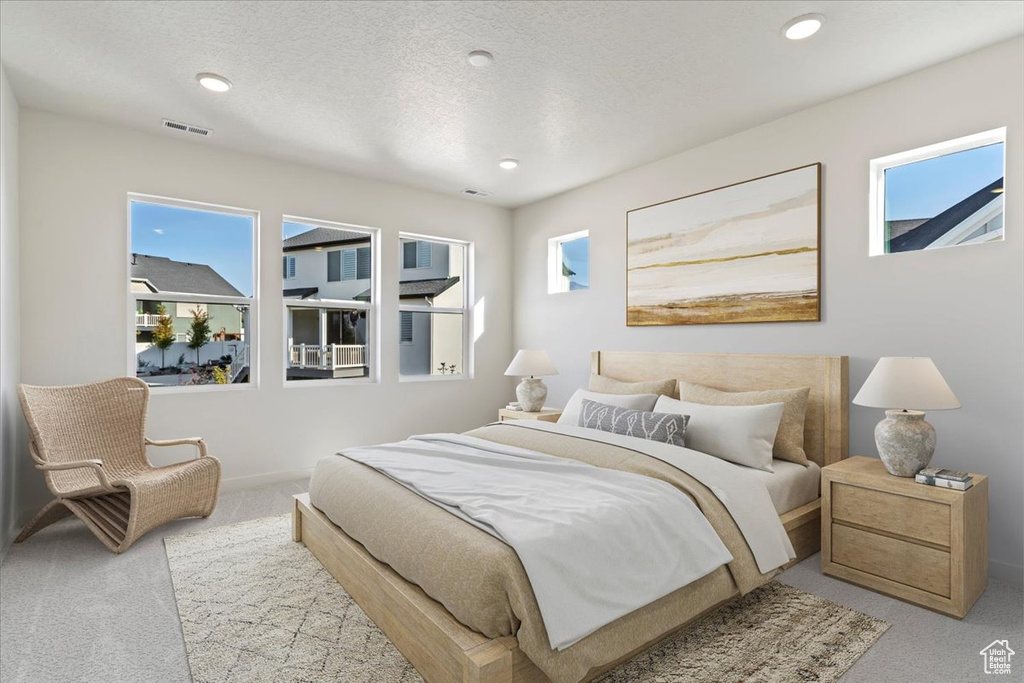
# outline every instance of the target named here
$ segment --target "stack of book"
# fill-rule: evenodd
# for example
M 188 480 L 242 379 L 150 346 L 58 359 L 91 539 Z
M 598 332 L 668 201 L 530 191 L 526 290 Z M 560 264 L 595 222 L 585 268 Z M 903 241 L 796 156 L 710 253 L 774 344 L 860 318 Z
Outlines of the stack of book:
M 935 467 L 926 467 L 917 474 L 915 479 L 918 483 L 964 491 L 973 486 L 973 481 L 971 475 L 966 472 L 947 469 L 942 469 Z

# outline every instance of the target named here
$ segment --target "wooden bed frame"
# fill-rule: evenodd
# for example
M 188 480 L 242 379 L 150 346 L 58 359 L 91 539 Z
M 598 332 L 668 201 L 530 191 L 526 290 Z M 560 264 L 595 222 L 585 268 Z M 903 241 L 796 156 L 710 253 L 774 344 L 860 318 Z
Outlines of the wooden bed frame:
M 491 639 L 462 625 L 442 605 L 375 558 L 309 503 L 308 493 L 294 497 L 293 539 L 306 545 L 362 609 L 375 622 L 428 683 L 550 683 L 549 679 L 522 653 L 514 636 Z M 756 390 L 810 386 L 811 390 L 805 424 L 805 450 L 809 458 L 823 467 L 848 456 L 848 362 L 846 356 L 593 352 L 591 371 L 627 382 L 673 377 L 730 391 Z M 820 498 L 780 516 L 798 556 L 790 565 L 820 550 Z M 644 649 L 654 645 L 657 640 L 587 675 L 590 681 Z M 699 618 L 702 614 L 677 627 L 677 631 Z

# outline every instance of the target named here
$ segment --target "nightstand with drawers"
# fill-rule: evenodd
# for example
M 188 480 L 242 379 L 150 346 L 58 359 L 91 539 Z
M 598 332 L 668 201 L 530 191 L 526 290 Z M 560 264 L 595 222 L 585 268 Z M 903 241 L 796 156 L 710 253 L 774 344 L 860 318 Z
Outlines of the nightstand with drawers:
M 965 492 L 920 484 L 913 479 L 889 475 L 879 459 L 855 456 L 822 469 L 821 545 L 822 571 L 826 574 L 958 618 L 964 617 L 987 586 L 988 540 L 988 484 L 985 475 L 972 474 L 974 485 Z

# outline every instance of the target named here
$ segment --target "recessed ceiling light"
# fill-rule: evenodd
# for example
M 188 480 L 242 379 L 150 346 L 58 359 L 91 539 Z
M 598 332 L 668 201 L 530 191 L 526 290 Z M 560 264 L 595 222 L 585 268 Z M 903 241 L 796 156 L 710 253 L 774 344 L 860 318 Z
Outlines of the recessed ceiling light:
M 200 73 L 196 75 L 196 80 L 205 88 L 211 91 L 220 93 L 225 92 L 231 89 L 232 85 L 230 81 L 222 76 L 212 73 Z
M 468 60 L 471 65 L 479 68 L 488 66 L 493 62 L 494 58 L 492 54 L 483 50 L 474 50 L 468 54 Z
M 512 170 L 517 168 L 519 164 L 519 160 L 512 158 L 504 158 L 499 161 L 499 166 L 503 169 L 508 170 Z
M 791 40 L 801 40 L 809 37 L 818 32 L 822 25 L 825 18 L 822 14 L 811 13 L 799 16 L 789 21 L 782 27 L 782 32 L 785 37 Z

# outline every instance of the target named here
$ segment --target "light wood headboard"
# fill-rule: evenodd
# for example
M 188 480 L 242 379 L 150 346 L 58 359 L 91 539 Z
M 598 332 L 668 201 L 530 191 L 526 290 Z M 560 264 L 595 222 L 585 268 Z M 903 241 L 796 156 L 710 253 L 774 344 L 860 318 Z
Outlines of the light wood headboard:
M 726 354 L 596 351 L 591 356 L 591 372 L 624 381 L 639 381 L 670 378 L 701 384 L 728 391 L 746 391 L 787 388 L 810 387 L 809 401 L 805 420 L 805 452 L 809 458 L 823 467 L 848 457 L 849 441 L 848 396 L 848 358 L 843 356 Z

